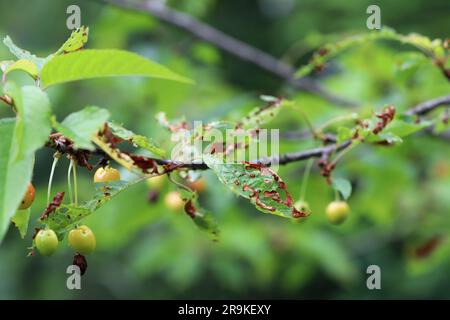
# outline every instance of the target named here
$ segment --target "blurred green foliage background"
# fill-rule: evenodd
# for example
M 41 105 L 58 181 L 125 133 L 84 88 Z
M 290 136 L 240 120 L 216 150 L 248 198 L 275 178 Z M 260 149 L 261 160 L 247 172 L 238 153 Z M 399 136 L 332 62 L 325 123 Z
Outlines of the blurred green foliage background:
M 167 209 L 162 201 L 164 193 L 175 188 L 167 183 L 156 205 L 147 202 L 148 187 L 143 183 L 123 193 L 85 221 L 97 235 L 98 251 L 88 258 L 89 268 L 82 280 L 82 291 L 66 289 L 66 267 L 72 262 L 72 253 L 65 242 L 52 258 L 26 257 L 31 233 L 24 242 L 12 226 L 0 249 L 0 299 L 157 298 L 348 298 L 367 299 L 390 298 L 450 298 L 450 246 L 448 235 L 450 224 L 450 143 L 419 132 L 397 147 L 360 146 L 343 158 L 334 174 L 352 181 L 354 192 L 349 201 L 352 211 L 350 218 L 341 226 L 332 226 L 327 221 L 323 210 L 335 196 L 315 166 L 308 186 L 307 199 L 314 213 L 302 224 L 260 213 L 250 204 L 227 191 L 210 172 L 204 172 L 208 190 L 200 196 L 201 203 L 211 211 L 220 223 L 221 241 L 215 244 L 197 230 L 185 214 Z M 164 137 L 154 118 L 157 112 L 164 111 L 171 117 L 186 115 L 189 120 L 239 119 L 254 107 L 260 105 L 259 94 L 282 95 L 297 101 L 316 126 L 334 117 L 356 111 L 368 114 L 390 102 L 400 110 L 449 92 L 449 83 L 434 66 L 407 47 L 385 42 L 368 43 L 347 51 L 334 60 L 319 80 L 331 90 L 362 105 L 356 110 L 341 108 L 313 95 L 297 91 L 276 77 L 220 51 L 182 31 L 148 16 L 110 6 L 98 1 L 3 0 L 0 4 L 0 36 L 10 35 L 19 46 L 44 55 L 56 50 L 70 33 L 66 28 L 66 7 L 77 3 L 82 9 L 82 23 L 90 27 L 89 48 L 121 48 L 136 52 L 161 63 L 198 82 L 192 86 L 165 81 L 131 78 L 91 80 L 58 86 L 48 91 L 59 119 L 89 104 L 110 109 L 113 118 L 136 132 L 147 135 L 164 144 Z M 240 39 L 298 66 L 306 62 L 314 49 L 322 43 L 350 32 L 366 30 L 366 8 L 372 1 L 254 0 L 199 0 L 193 1 L 169 0 L 168 5 L 188 13 Z M 448 38 L 450 5 L 447 0 L 384 1 L 376 1 L 381 8 L 382 23 L 402 33 L 417 32 L 433 38 Z M 47 184 L 52 158 L 49 149 L 38 153 L 33 181 L 38 191 L 32 212 L 34 222 L 44 208 Z M 284 132 L 306 129 L 301 115 L 286 108 L 270 126 Z M 296 198 L 299 194 L 304 162 L 281 167 L 279 172 Z M 382 275 L 382 290 L 367 290 L 365 269 L 372 264 L 380 265 Z M 80 180 L 81 199 L 89 199 L 93 192 L 92 173 L 83 170 Z M 282 142 L 281 151 L 301 150 L 317 145 L 310 140 L 292 139 Z M 67 162 L 62 160 L 57 170 L 55 190 L 65 190 Z M 427 255 L 413 254 L 433 239 L 439 239 L 438 246 Z M 0 45 L 0 60 L 12 58 L 5 47 Z M 8 113 L 2 107 L 0 117 Z M 421 61 L 404 67 L 410 61 Z

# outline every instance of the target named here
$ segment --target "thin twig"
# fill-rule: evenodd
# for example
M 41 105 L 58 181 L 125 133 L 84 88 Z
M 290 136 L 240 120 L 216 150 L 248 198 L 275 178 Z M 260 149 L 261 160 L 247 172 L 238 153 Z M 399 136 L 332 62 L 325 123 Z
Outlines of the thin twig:
M 413 108 L 408 110 L 405 114 L 410 116 L 413 115 L 423 115 L 430 112 L 436 108 L 443 105 L 450 105 L 450 95 L 448 95 L 429 100 L 419 104 Z
M 121 7 L 137 11 L 144 12 L 184 30 L 205 41 L 210 43 L 235 56 L 242 60 L 247 61 L 287 81 L 296 87 L 315 94 L 335 104 L 343 106 L 352 107 L 357 106 L 357 103 L 338 96 L 330 92 L 314 80 L 308 77 L 297 78 L 294 76 L 296 71 L 294 67 L 278 59 L 271 55 L 244 42 L 232 37 L 201 21 L 187 14 L 168 7 L 161 0 L 149 0 L 142 2 L 133 2 L 121 0 L 102 0 L 108 3 Z

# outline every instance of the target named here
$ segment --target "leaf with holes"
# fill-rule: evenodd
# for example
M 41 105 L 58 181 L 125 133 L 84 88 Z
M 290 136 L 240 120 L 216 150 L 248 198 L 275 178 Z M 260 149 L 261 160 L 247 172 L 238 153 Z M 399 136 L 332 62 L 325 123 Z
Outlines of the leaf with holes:
M 241 121 L 238 124 L 239 127 L 251 129 L 258 128 L 274 119 L 284 105 L 285 106 L 291 104 L 291 102 L 280 98 L 276 98 L 271 100 L 267 101 L 266 105 L 262 107 L 258 107 L 254 109 Z
M 217 223 L 210 213 L 205 210 L 199 206 L 198 202 L 198 198 L 196 192 L 191 192 L 181 188 L 181 197 L 185 200 L 185 204 L 184 209 L 186 214 L 191 218 L 194 223 L 200 230 L 208 235 L 211 240 L 215 242 L 219 240 L 219 229 Z
M 244 163 L 225 163 L 210 155 L 204 155 L 204 162 L 213 170 L 223 184 L 227 186 L 230 190 L 243 197 L 250 200 L 253 205 L 260 211 L 288 218 L 295 218 L 306 217 L 307 213 L 295 209 L 292 197 L 288 191 L 284 181 L 273 171 L 269 168 L 258 164 Z
M 66 41 L 58 50 L 54 55 L 65 54 L 72 52 L 82 49 L 87 42 L 88 40 L 89 27 L 82 26 L 81 27 L 73 31 L 70 36 Z
M 142 135 L 138 135 L 131 131 L 126 129 L 119 125 L 113 122 L 109 122 L 108 125 L 112 133 L 116 136 L 124 140 L 129 141 L 138 147 L 147 150 L 151 152 L 155 155 L 161 157 L 165 157 L 165 150 L 159 148 L 153 140 Z
M 59 234 L 61 234 L 67 231 L 75 224 L 79 223 L 114 197 L 124 190 L 140 181 L 141 180 L 135 180 L 130 182 L 122 181 L 111 182 L 103 185 L 102 183 L 96 184 L 96 192 L 92 199 L 83 203 L 78 205 L 74 204 L 61 204 L 55 211 L 44 217 L 45 218 L 40 221 Z

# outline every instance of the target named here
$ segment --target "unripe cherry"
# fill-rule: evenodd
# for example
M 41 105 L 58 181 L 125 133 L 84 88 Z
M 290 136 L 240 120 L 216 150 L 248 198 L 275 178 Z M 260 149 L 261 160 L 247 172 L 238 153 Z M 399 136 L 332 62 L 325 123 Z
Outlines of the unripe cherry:
M 53 230 L 49 229 L 43 230 L 45 229 L 41 229 L 36 235 L 34 239 L 35 244 L 37 249 L 41 255 L 45 256 L 49 256 L 53 254 L 56 250 L 58 246 L 59 242 L 56 234 Z
M 172 191 L 168 193 L 167 193 L 164 199 L 164 201 L 167 207 L 175 211 L 180 209 L 183 208 L 184 204 L 184 202 L 179 192 L 177 191 Z
M 120 173 L 117 169 L 107 166 L 106 167 L 102 167 L 98 169 L 95 173 L 94 178 L 94 182 L 97 183 L 102 183 L 115 181 L 119 181 L 120 179 Z
M 326 214 L 329 221 L 330 222 L 334 224 L 340 224 L 346 220 L 350 212 L 350 209 L 346 201 L 334 201 L 330 203 L 329 204 L 326 209 Z

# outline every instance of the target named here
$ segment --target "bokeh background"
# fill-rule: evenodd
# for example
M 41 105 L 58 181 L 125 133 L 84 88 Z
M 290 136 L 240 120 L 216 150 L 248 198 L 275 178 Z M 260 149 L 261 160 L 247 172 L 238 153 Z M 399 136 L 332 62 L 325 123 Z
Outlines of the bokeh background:
M 86 220 L 97 235 L 98 251 L 88 258 L 89 268 L 82 280 L 82 290 L 69 291 L 66 287 L 66 267 L 72 262 L 72 253 L 65 242 L 52 258 L 26 257 L 31 234 L 23 241 L 12 226 L 0 248 L 0 299 L 77 299 L 276 298 L 374 299 L 385 298 L 450 298 L 450 151 L 449 142 L 420 133 L 406 139 L 399 147 L 360 146 L 344 157 L 334 174 L 351 180 L 355 191 L 349 200 L 352 211 L 349 220 L 339 227 L 328 224 L 324 211 L 334 194 L 314 165 L 306 197 L 314 213 L 302 224 L 259 213 L 244 199 L 239 199 L 229 192 L 208 172 L 204 173 L 208 188 L 200 197 L 202 204 L 214 214 L 221 227 L 221 241 L 215 244 L 198 231 L 186 215 L 166 208 L 161 198 L 175 186 L 166 183 L 157 204 L 147 202 L 148 187 L 143 183 L 123 193 Z M 82 11 L 82 23 L 90 27 L 89 48 L 119 48 L 133 51 L 155 60 L 196 81 L 198 85 L 192 86 L 163 81 L 133 78 L 104 79 L 66 84 L 48 90 L 59 119 L 87 105 L 96 105 L 110 109 L 113 119 L 164 144 L 164 135 L 154 119 L 156 112 L 165 111 L 169 117 L 186 116 L 191 120 L 238 119 L 260 103 L 259 94 L 280 95 L 295 99 L 317 126 L 336 116 L 379 109 L 386 103 L 392 103 L 400 110 L 449 92 L 449 84 L 432 64 L 420 58 L 411 48 L 387 42 L 368 43 L 351 49 L 340 55 L 318 79 L 332 91 L 361 103 L 356 111 L 340 107 L 316 96 L 293 89 L 278 78 L 261 70 L 150 16 L 121 9 L 98 1 L 2 0 L 0 4 L 0 36 L 10 35 L 18 45 L 44 56 L 56 50 L 70 33 L 65 26 L 67 5 L 78 4 Z M 168 0 L 168 5 L 192 15 L 232 35 L 297 66 L 307 62 L 313 50 L 322 43 L 352 32 L 366 31 L 367 7 L 373 1 L 253 0 L 198 0 L 194 1 Z M 416 32 L 435 38 L 448 38 L 450 5 L 447 0 L 424 0 L 390 1 L 376 1 L 381 8 L 382 23 L 403 33 Z M 37 199 L 33 207 L 31 228 L 44 206 L 52 155 L 49 150 L 38 152 L 33 181 L 37 189 Z M 284 110 L 271 125 L 283 133 L 306 129 L 301 116 L 291 110 Z M 298 197 L 305 162 L 279 168 L 293 196 Z M 370 291 L 366 286 L 366 267 L 372 264 L 380 265 L 383 289 Z M 282 142 L 281 151 L 306 149 L 316 145 L 311 140 L 291 139 Z M 92 173 L 82 171 L 80 179 L 82 200 L 93 194 Z M 55 190 L 65 190 L 67 161 L 61 161 L 57 170 Z M 12 58 L 5 47 L 0 45 L 0 60 Z M 7 115 L 3 107 L 0 116 Z

